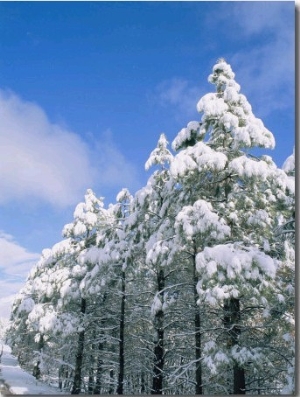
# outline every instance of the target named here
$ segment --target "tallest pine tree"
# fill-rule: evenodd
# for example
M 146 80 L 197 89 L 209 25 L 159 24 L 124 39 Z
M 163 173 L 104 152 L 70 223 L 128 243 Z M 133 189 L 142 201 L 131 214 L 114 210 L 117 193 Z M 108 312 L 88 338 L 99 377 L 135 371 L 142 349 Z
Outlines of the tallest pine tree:
M 256 148 L 272 149 L 275 145 L 274 137 L 261 120 L 254 116 L 251 106 L 244 95 L 240 93 L 240 87 L 229 64 L 220 58 L 213 69 L 208 81 L 216 86 L 216 92 L 204 95 L 198 102 L 197 109 L 202 115 L 200 123 L 192 122 L 178 134 L 173 143 L 173 148 L 180 151 L 172 162 L 171 173 L 185 192 L 186 204 L 194 206 L 205 201 L 212 207 L 207 206 L 207 214 L 212 211 L 220 217 L 219 225 L 208 230 L 204 215 L 195 214 L 200 220 L 194 219 L 194 231 L 198 229 L 198 241 L 204 238 L 204 231 L 209 232 L 210 240 L 204 247 L 201 243 L 195 248 L 198 253 L 196 258 L 199 281 L 197 287 L 200 302 L 204 302 L 211 308 L 206 312 L 215 313 L 210 320 L 215 326 L 209 341 L 202 346 L 203 354 L 202 365 L 207 366 L 210 371 L 215 386 L 207 389 L 208 393 L 224 390 L 228 393 L 241 394 L 252 391 L 255 375 L 263 371 L 266 365 L 270 365 L 270 350 L 263 333 L 259 333 L 258 329 L 264 329 L 271 307 L 270 298 L 274 292 L 276 271 L 279 263 L 276 251 L 276 242 L 275 231 L 282 220 L 282 209 L 287 207 L 288 203 L 287 195 L 288 183 L 286 175 L 275 164 L 269 156 L 258 157 L 253 154 Z M 217 234 L 223 221 L 230 230 L 222 244 L 218 244 Z M 181 213 L 182 230 L 189 230 L 193 225 L 193 220 Z M 264 380 L 271 376 L 269 371 Z

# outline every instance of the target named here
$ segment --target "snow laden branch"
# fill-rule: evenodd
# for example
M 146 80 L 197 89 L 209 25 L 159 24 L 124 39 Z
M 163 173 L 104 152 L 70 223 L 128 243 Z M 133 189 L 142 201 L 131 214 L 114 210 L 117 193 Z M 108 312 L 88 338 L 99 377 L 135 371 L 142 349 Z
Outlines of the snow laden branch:
M 111 394 L 237 395 L 250 393 L 274 395 L 295 393 L 295 149 L 280 169 L 269 155 L 260 153 L 275 146 L 274 137 L 262 121 L 256 117 L 229 64 L 223 59 L 218 59 L 207 79 L 213 86 L 196 104 L 199 115 L 198 120 L 188 121 L 175 137 L 170 150 L 165 134 L 161 134 L 144 165 L 150 175 L 145 185 L 133 195 L 125 187 L 117 194 L 115 203 L 105 206 L 104 199 L 88 189 L 82 202 L 75 207 L 72 221 L 63 227 L 63 240 L 42 251 L 40 259 L 29 273 L 26 283 L 15 298 L 6 338 L 22 367 L 40 380 L 54 385 L 64 394 L 106 395 Z

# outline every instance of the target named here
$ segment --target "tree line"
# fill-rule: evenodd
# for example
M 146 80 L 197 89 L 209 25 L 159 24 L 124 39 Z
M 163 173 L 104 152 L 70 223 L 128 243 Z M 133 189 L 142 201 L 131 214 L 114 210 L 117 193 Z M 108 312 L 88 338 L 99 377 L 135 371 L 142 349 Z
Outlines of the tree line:
M 42 252 L 40 260 L 31 271 L 25 284 L 15 299 L 7 339 L 22 366 L 38 378 L 57 386 L 68 394 L 291 394 L 294 390 L 294 340 L 295 176 L 294 154 L 287 159 L 281 170 L 268 155 L 256 155 L 256 148 L 271 149 L 276 144 L 273 135 L 253 113 L 251 106 L 241 91 L 230 65 L 223 59 L 218 59 L 208 79 L 215 87 L 215 92 L 204 95 L 196 105 L 202 120 L 189 122 L 177 135 L 170 151 L 165 135 L 161 134 L 157 146 L 151 153 L 145 167 L 154 169 L 146 185 L 133 195 L 125 188 L 116 196 L 116 203 L 105 208 L 103 198 L 98 198 L 91 189 L 87 190 L 84 201 L 76 206 L 73 222 L 63 227 L 63 240 Z

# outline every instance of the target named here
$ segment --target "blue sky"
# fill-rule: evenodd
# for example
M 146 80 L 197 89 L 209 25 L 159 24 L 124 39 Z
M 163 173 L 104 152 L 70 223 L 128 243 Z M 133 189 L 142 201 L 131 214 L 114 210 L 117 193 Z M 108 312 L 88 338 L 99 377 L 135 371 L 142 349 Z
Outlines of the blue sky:
M 294 10 L 295 6 L 293 1 L 217 2 L 52 2 L 45 2 L 0 2 L 0 190 L 0 317 L 7 314 L 12 295 L 17 292 L 42 249 L 50 247 L 60 240 L 62 227 L 71 221 L 76 204 L 82 200 L 87 188 L 92 188 L 98 196 L 104 196 L 106 204 L 113 201 L 121 188 L 128 187 L 132 193 L 144 185 L 150 174 L 144 171 L 144 164 L 162 132 L 172 141 L 180 129 L 190 121 L 200 119 L 195 107 L 201 96 L 215 88 L 206 81 L 217 58 L 223 57 L 230 63 L 243 92 L 251 104 L 254 112 L 274 134 L 277 144 L 271 155 L 279 167 L 292 152 L 294 144 Z

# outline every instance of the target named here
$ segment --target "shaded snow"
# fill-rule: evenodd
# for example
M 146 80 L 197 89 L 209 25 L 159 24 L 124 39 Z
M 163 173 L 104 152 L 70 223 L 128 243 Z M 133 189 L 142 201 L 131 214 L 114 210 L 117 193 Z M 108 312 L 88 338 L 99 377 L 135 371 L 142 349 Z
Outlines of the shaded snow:
M 17 395 L 32 394 L 42 395 L 49 394 L 53 395 L 56 394 L 61 394 L 60 389 L 52 387 L 41 382 L 36 380 L 36 378 L 24 371 L 19 365 L 16 357 L 11 354 L 11 350 L 9 346 L 5 345 L 3 347 L 3 354 L 1 360 L 0 367 L 1 371 L 0 376 L 0 380 L 5 383 L 11 394 L 19 394 Z

